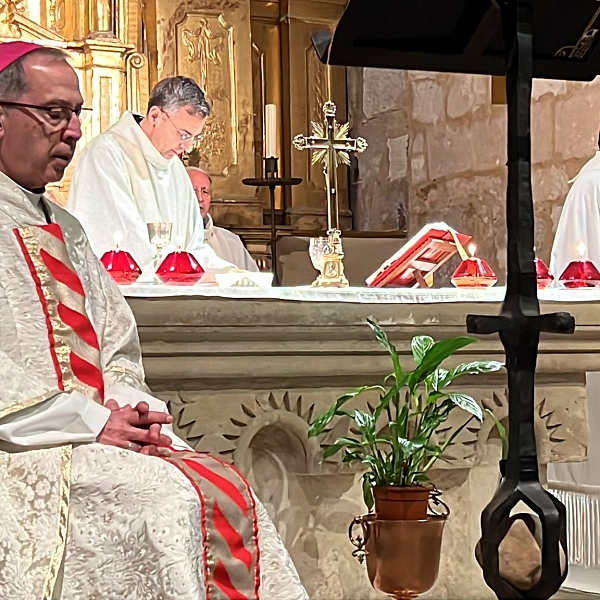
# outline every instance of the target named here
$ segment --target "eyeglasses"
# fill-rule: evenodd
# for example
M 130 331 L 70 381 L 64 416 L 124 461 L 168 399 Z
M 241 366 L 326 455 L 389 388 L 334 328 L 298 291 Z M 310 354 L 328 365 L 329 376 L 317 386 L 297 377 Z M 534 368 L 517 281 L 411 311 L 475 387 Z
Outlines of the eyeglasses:
M 63 106 L 43 106 L 24 103 L 0 100 L 0 105 L 18 108 L 27 108 L 42 111 L 46 115 L 45 120 L 53 127 L 60 127 L 66 124 L 70 123 L 73 115 L 77 115 L 78 119 L 83 111 L 90 111 L 93 109 L 80 107 L 74 108 Z
M 202 133 L 196 135 L 192 135 L 192 134 L 184 130 L 179 129 L 172 120 L 169 114 L 163 109 L 161 109 L 166 116 L 169 121 L 176 130 L 180 136 L 181 141 L 185 142 L 189 142 L 196 143 L 202 139 Z

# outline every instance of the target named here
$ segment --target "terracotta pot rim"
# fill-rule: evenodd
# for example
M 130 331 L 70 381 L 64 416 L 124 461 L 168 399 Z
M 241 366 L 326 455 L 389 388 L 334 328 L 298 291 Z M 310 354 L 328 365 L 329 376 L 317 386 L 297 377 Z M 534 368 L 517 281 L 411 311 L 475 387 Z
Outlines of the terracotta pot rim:
M 372 490 L 382 490 L 386 489 L 409 491 L 407 490 L 422 491 L 426 490 L 433 491 L 436 487 L 432 484 L 416 484 L 414 485 L 409 485 L 405 486 L 397 485 L 385 485 L 383 486 L 379 485 L 373 486 Z

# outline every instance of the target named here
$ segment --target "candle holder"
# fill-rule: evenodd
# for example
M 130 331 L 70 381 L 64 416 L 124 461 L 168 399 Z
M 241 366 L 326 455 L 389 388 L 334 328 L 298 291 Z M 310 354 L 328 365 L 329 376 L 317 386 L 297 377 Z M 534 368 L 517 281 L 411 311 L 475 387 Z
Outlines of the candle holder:
M 200 280 L 204 273 L 204 271 L 192 254 L 186 251 L 179 250 L 169 253 L 156 271 L 156 275 L 161 282 L 168 285 L 195 285 Z
M 107 251 L 100 260 L 108 273 L 118 285 L 129 285 L 135 283 L 142 273 L 141 269 L 129 252 L 119 250 L 118 247 L 113 250 Z
M 537 286 L 538 290 L 542 290 L 547 288 L 554 280 L 554 277 L 547 266 L 544 261 L 536 257 L 534 260 L 536 271 Z
M 497 283 L 497 276 L 486 261 L 474 256 L 474 245 L 470 249 L 471 256 L 463 259 L 451 277 L 451 281 L 454 286 L 460 288 L 486 288 L 491 287 Z
M 559 280 L 563 287 L 569 289 L 596 288 L 600 286 L 600 273 L 596 267 L 591 261 L 582 259 L 570 263 L 560 277 Z
M 302 182 L 302 178 L 293 178 L 279 177 L 278 170 L 278 157 L 267 157 L 263 159 L 264 163 L 264 176 L 261 178 L 247 178 L 242 180 L 243 185 L 258 187 L 268 187 L 270 196 L 270 211 L 271 225 L 270 238 L 271 262 L 272 260 L 271 270 L 273 274 L 273 281 L 274 285 L 279 285 L 277 270 L 277 258 L 276 251 L 277 233 L 275 217 L 275 191 L 277 187 L 294 186 Z

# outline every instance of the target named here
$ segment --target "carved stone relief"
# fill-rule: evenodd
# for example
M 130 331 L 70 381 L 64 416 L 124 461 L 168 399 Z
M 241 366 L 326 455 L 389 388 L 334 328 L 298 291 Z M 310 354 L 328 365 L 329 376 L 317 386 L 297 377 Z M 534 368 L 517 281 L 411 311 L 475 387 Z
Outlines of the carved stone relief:
M 260 499 L 265 505 L 294 561 L 312 599 L 330 600 L 375 598 L 364 572 L 354 561 L 345 535 L 352 517 L 365 512 L 360 489 L 361 469 L 345 466 L 338 455 L 321 462 L 321 447 L 339 437 L 354 434 L 347 418 L 341 418 L 317 439 L 307 439 L 308 423 L 336 397 L 338 390 L 288 391 L 276 390 L 272 392 L 222 392 L 163 394 L 175 419 L 177 429 L 196 449 L 216 453 L 233 462 L 247 476 Z M 431 476 L 450 504 L 454 517 L 449 521 L 444 556 L 446 570 L 442 574 L 442 589 L 435 598 L 455 598 L 465 576 L 474 582 L 473 590 L 462 597 L 480 600 L 488 597 L 479 570 L 471 556 L 478 533 L 477 519 L 480 511 L 491 496 L 497 483 L 500 445 L 493 421 L 489 416 L 483 422 L 471 421 L 448 449 L 445 462 L 438 462 Z M 576 441 L 569 418 L 581 419 L 583 407 L 574 398 L 564 413 L 564 390 L 541 386 L 536 408 L 536 427 L 541 463 L 559 457 L 580 458 L 585 455 L 585 445 Z M 463 388 L 506 424 L 507 402 L 505 389 L 473 388 Z M 467 418 L 458 409 L 436 433 L 435 443 L 443 443 Z M 209 411 L 216 401 L 219 407 L 217 420 Z M 464 527 L 473 520 L 473 527 Z

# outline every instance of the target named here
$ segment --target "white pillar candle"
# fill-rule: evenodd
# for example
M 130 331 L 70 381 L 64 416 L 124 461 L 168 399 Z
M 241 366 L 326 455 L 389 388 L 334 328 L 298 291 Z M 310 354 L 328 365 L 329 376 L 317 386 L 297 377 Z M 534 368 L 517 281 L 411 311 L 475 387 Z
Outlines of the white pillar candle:
M 267 104 L 265 107 L 265 118 L 264 122 L 265 132 L 265 150 L 264 154 L 265 158 L 274 157 L 276 156 L 277 148 L 277 116 L 276 105 L 272 104 Z

